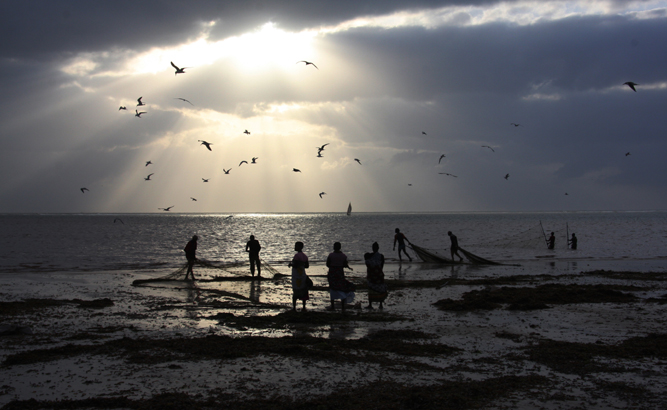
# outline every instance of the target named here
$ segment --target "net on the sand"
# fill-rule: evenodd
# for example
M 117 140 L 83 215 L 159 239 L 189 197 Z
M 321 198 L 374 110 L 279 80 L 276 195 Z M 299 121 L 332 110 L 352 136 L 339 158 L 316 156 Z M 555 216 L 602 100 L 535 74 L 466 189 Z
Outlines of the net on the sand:
M 241 268 L 245 268 L 249 267 L 249 262 L 238 262 L 218 263 L 196 258 L 195 262 L 195 266 L 206 269 L 231 274 L 246 274 L 249 270 L 245 269 L 243 273 L 241 273 Z M 155 282 L 160 282 L 181 281 L 185 280 L 185 273 L 188 266 L 187 261 L 185 264 L 176 270 L 166 275 L 160 277 L 147 279 L 140 279 L 133 281 L 133 285 L 137 285 Z M 281 275 L 281 273 L 263 260 L 261 262 L 261 271 L 266 272 L 275 277 L 277 275 Z
M 541 222 L 528 229 L 499 239 L 468 245 L 472 247 L 477 247 L 515 249 L 547 249 L 547 239 L 552 231 L 556 238 L 555 245 L 555 249 L 568 249 L 568 239 L 569 229 L 567 224 L 559 229 L 553 229 L 553 227 L 543 226 Z
M 459 264 L 462 263 L 437 254 L 431 250 L 420 247 L 412 243 L 409 244 L 411 248 L 423 261 L 428 263 L 451 264 Z M 459 250 L 471 264 L 482 265 L 501 265 L 501 263 L 496 262 L 483 258 L 461 248 Z

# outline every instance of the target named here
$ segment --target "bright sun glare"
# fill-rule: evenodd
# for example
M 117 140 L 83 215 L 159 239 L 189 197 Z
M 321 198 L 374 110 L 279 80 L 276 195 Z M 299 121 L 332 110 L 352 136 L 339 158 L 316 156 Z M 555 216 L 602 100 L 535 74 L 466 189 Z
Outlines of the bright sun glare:
M 190 43 L 171 48 L 154 49 L 134 59 L 129 65 L 137 73 L 156 73 L 167 69 L 171 70 L 170 62 L 174 61 L 178 66 L 195 67 L 211 64 L 218 60 L 229 59 L 245 70 L 250 70 L 269 67 L 293 66 L 297 61 L 312 58 L 312 42 L 317 33 L 312 31 L 307 31 L 296 33 L 287 32 L 278 28 L 272 23 L 266 23 L 257 30 L 241 35 L 210 43 L 206 34 Z

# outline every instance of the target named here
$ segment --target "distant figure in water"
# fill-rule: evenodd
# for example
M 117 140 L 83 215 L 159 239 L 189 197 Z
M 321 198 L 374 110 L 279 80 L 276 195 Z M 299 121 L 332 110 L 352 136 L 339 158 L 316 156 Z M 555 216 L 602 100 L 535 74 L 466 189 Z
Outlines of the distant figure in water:
M 402 251 L 407 256 L 410 261 L 412 261 L 411 257 L 407 254 L 406 249 L 405 241 L 409 242 L 410 243 L 406 236 L 402 233 L 400 232 L 399 228 L 395 228 L 395 233 L 393 249 L 394 251 L 396 248 L 396 243 L 398 242 L 399 247 L 398 249 L 398 253 L 399 261 L 402 261 L 401 252 Z
M 306 274 L 305 270 L 309 267 L 308 257 L 302 252 L 304 245 L 302 242 L 296 242 L 294 250 L 297 252 L 288 266 L 292 268 L 292 277 L 291 275 L 293 295 L 292 297 L 293 311 L 296 311 L 296 303 L 297 299 L 302 300 L 303 306 L 302 312 L 306 310 L 306 301 L 309 300 L 309 288 L 312 287 L 312 282 Z
M 447 233 L 450 238 L 451 243 L 450 250 L 451 254 L 451 258 L 453 261 L 455 255 L 459 258 L 459 262 L 463 262 L 463 258 L 459 255 L 458 251 L 459 249 L 458 240 L 456 236 L 451 231 L 447 231 L 449 232 Z
M 367 275 L 368 297 L 369 303 L 366 309 L 373 309 L 372 304 L 374 302 L 379 302 L 379 309 L 383 310 L 383 303 L 387 296 L 387 287 L 384 281 L 383 267 L 385 262 L 383 254 L 379 253 L 379 246 L 377 242 L 372 244 L 372 253 L 365 253 L 364 257 L 367 268 Z
M 329 269 L 327 275 L 327 279 L 329 284 L 329 288 L 331 304 L 330 310 L 335 310 L 335 300 L 340 298 L 342 307 L 342 312 L 345 313 L 346 304 L 351 304 L 354 300 L 356 288 L 354 284 L 348 281 L 345 277 L 344 268 L 351 269 L 348 264 L 347 256 L 341 250 L 341 243 L 335 242 L 333 246 L 334 252 L 329 254 L 326 261 L 326 265 Z
M 197 235 L 194 235 L 190 241 L 186 245 L 184 249 L 188 265 L 185 277 L 185 280 L 187 280 L 189 275 L 191 275 L 193 281 L 195 280 L 193 272 L 193 266 L 196 260 L 196 253 L 198 237 Z
M 250 268 L 251 274 L 254 278 L 255 266 L 256 264 L 257 268 L 258 276 L 261 276 L 261 266 L 259 257 L 259 253 L 261 249 L 260 243 L 255 239 L 254 235 L 251 235 L 245 249 L 249 254 Z
M 548 249 L 553 250 L 555 247 L 555 239 L 554 232 L 551 232 L 551 234 L 549 238 L 547 239 L 547 243 Z
M 577 249 L 577 242 L 578 240 L 574 233 L 572 233 L 571 238 L 568 242 L 569 246 L 570 244 L 570 249 L 575 250 Z

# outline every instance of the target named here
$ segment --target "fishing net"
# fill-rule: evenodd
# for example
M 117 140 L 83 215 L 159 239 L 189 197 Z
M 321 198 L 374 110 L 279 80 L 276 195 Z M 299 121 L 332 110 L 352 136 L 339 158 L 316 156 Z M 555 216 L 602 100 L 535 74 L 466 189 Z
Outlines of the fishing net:
M 460 262 L 441 256 L 428 249 L 420 247 L 411 243 L 409 246 L 423 261 L 428 263 L 451 264 L 460 264 Z M 478 256 L 459 247 L 459 250 L 468 260 L 471 264 L 482 265 L 501 265 L 501 263 L 495 262 Z
M 205 273 L 209 274 L 224 273 L 236 275 L 242 275 L 247 276 L 249 269 L 249 262 L 238 262 L 220 263 L 209 261 L 202 259 L 195 259 L 195 266 L 200 268 L 200 271 L 195 273 L 197 277 L 202 277 L 201 269 L 205 270 Z M 187 262 L 176 270 L 166 275 L 160 277 L 147 279 L 140 279 L 133 281 L 133 285 L 139 285 L 148 283 L 161 282 L 184 281 L 186 271 L 188 266 Z M 282 276 L 286 276 L 261 259 L 261 269 L 262 273 L 269 273 L 272 277 Z
M 555 249 L 568 249 L 568 227 L 567 225 L 559 229 L 549 229 L 543 227 L 540 222 L 534 226 L 526 230 L 494 240 L 468 245 L 472 247 L 498 248 L 533 249 L 547 249 L 547 245 L 546 241 L 551 232 L 554 232 L 555 238 Z

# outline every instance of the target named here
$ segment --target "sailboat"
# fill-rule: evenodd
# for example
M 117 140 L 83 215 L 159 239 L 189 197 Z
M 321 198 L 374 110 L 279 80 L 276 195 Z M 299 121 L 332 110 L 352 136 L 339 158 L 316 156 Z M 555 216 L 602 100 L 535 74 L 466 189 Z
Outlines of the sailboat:
M 346 216 L 350 216 L 351 214 L 352 209 L 351 202 L 350 202 L 348 206 L 346 214 L 348 215 Z

